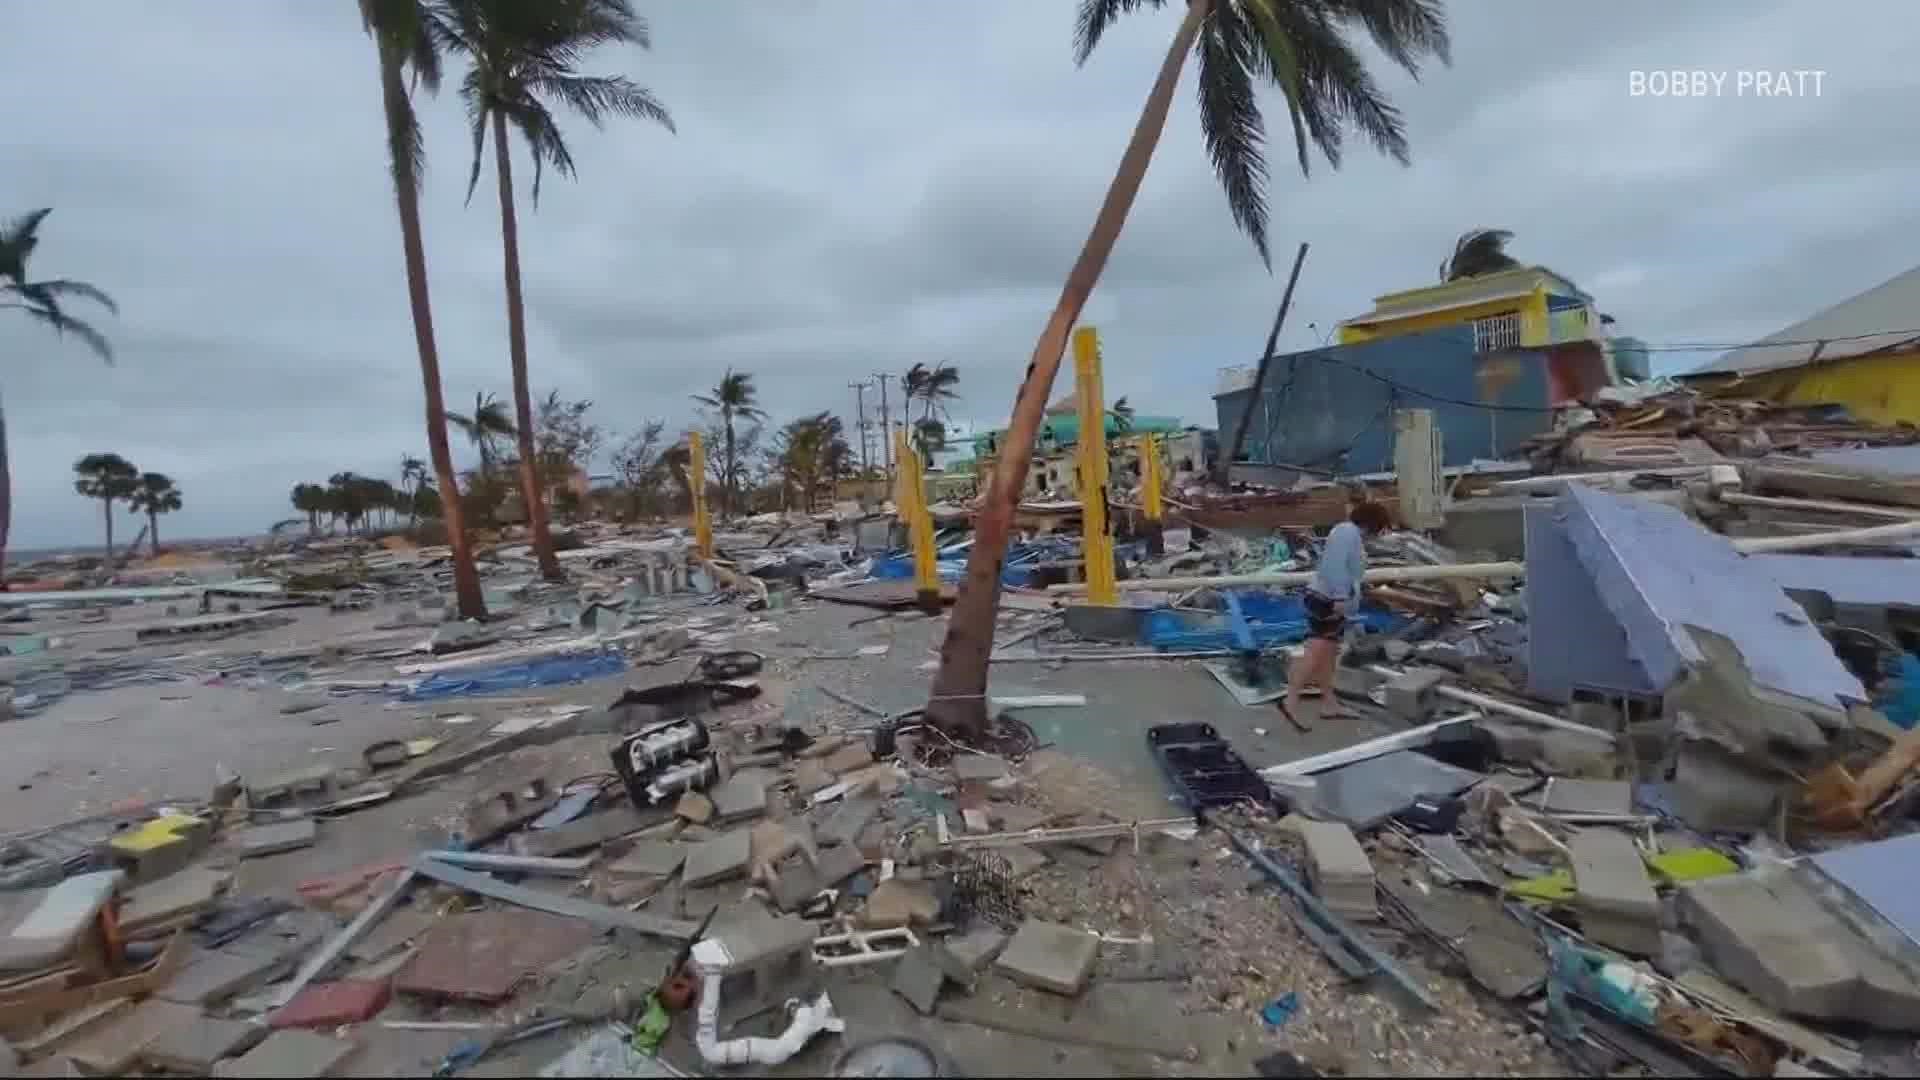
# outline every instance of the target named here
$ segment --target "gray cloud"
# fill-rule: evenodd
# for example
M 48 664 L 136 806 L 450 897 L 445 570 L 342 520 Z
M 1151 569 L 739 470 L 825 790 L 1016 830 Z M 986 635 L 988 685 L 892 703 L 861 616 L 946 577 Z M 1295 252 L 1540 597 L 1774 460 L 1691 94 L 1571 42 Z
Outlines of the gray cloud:
M 863 0 L 768 5 L 649 3 L 656 50 L 596 58 L 654 88 L 681 129 L 570 124 L 581 179 L 549 179 L 539 208 L 520 202 L 535 387 L 593 399 L 602 422 L 622 430 L 653 416 L 690 423 L 695 394 L 728 366 L 754 372 L 777 421 L 826 407 L 851 412 L 850 380 L 941 359 L 963 370 L 962 417 L 997 422 L 1085 233 L 1173 27 L 1171 12 L 1127 20 L 1082 71 L 1070 63 L 1071 5 L 987 0 L 959 7 Z M 1272 197 L 1277 273 L 1269 274 L 1232 228 L 1199 142 L 1190 80 L 1088 318 L 1103 329 L 1110 391 L 1145 409 L 1210 423 L 1214 373 L 1258 351 L 1296 241 L 1313 243 L 1284 343 L 1302 347 L 1381 293 L 1427 281 L 1456 233 L 1478 224 L 1514 228 L 1516 253 L 1585 282 L 1628 331 L 1658 343 L 1760 336 L 1905 268 L 1920 232 L 1905 111 L 1916 31 L 1897 0 L 1570 4 L 1488 0 L 1454 5 L 1455 64 L 1413 80 L 1379 68 L 1406 115 L 1416 161 L 1404 169 L 1354 145 L 1344 168 L 1303 179 L 1277 147 Z M 12 102 L 0 213 L 53 205 L 37 270 L 96 282 L 120 299 L 114 368 L 17 320 L 0 320 L 19 547 L 92 540 L 97 509 L 71 493 L 70 463 L 85 451 L 115 449 L 181 480 L 188 507 L 165 526 L 170 536 L 250 533 L 285 515 L 288 487 L 344 468 L 387 474 L 423 447 L 421 394 L 383 152 L 373 56 L 350 5 L 258 2 L 198 19 L 120 0 L 11 7 L 0 51 L 0 93 Z M 467 143 L 459 103 L 448 95 L 425 106 L 431 158 L 424 218 L 448 402 L 508 389 L 497 214 L 489 173 L 466 205 Z M 1629 97 L 1630 70 L 1824 68 L 1817 99 Z

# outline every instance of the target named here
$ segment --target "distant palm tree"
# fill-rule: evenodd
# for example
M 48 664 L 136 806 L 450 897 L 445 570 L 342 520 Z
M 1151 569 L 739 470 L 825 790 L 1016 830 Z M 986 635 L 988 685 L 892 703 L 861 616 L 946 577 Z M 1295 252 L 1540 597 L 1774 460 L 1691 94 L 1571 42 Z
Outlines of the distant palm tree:
M 107 563 L 111 565 L 113 553 L 113 502 L 118 499 L 130 499 L 139 488 L 139 470 L 130 462 L 117 453 L 93 453 L 80 458 L 74 465 L 76 492 L 86 497 L 102 500 L 105 528 L 105 555 Z
M 463 432 L 479 452 L 481 474 L 491 476 L 498 456 L 498 444 L 500 440 L 513 438 L 519 433 L 513 420 L 509 418 L 505 404 L 495 399 L 494 395 L 476 392 L 474 410 L 469 414 L 449 413 L 446 418 L 449 423 Z
M 1264 82 L 1279 90 L 1287 110 L 1299 165 L 1307 173 L 1312 146 L 1337 168 L 1349 128 L 1404 164 L 1410 155 L 1401 116 L 1373 79 L 1355 38 L 1365 34 L 1393 62 L 1414 75 L 1428 56 L 1448 60 L 1449 43 L 1441 0 L 1189 0 L 1090 233 L 1038 340 L 1008 426 L 997 476 L 977 517 L 965 583 L 952 612 L 926 718 L 937 727 L 975 735 L 984 729 L 988 659 L 999 592 L 998 582 L 1016 509 L 1053 383 L 1069 339 L 1124 227 L 1164 128 L 1188 53 L 1198 53 L 1199 126 L 1235 223 L 1269 266 L 1265 122 L 1255 87 Z M 1081 0 L 1075 38 L 1076 58 L 1084 64 L 1118 16 L 1145 8 L 1164 9 L 1167 0 Z
M 420 176 L 426 166 L 423 138 L 409 90 L 408 77 L 431 93 L 438 89 L 441 71 L 438 47 L 446 32 L 439 14 L 420 0 L 357 0 L 364 28 L 376 44 L 389 162 L 403 244 L 405 270 L 425 400 L 425 422 L 429 452 L 440 488 L 448 495 L 441 504 L 450 548 L 457 613 L 464 619 L 485 619 L 484 597 L 463 520 L 450 445 L 432 317 L 419 203 Z
M 1130 405 L 1125 395 L 1115 400 L 1108 412 L 1114 418 L 1116 432 L 1122 434 L 1128 433 L 1133 429 L 1135 418 L 1135 410 Z
M 1507 254 L 1504 248 L 1514 235 L 1509 229 L 1475 228 L 1464 233 L 1457 239 L 1452 254 L 1440 264 L 1439 273 L 1441 282 L 1450 282 L 1520 267 L 1521 263 Z
M 534 172 L 532 197 L 537 207 L 543 168 L 551 164 L 561 176 L 574 176 L 575 163 L 557 125 L 550 103 L 559 102 L 599 128 L 608 114 L 652 120 L 672 131 L 672 122 L 665 108 L 645 89 L 620 76 L 584 76 L 575 69 L 588 52 L 603 44 L 649 45 L 648 27 L 626 0 L 445 0 L 448 47 L 468 58 L 472 66 L 460 89 L 472 127 L 473 155 L 468 195 L 469 202 L 480 177 L 485 142 L 492 135 L 501 218 L 510 355 L 519 449 L 519 471 L 532 545 L 544 578 L 562 577 L 550 535 L 545 495 L 539 479 L 535 452 L 516 213 L 507 125 L 520 132 L 530 149 Z
M 740 474 L 740 465 L 736 447 L 735 419 L 760 420 L 766 415 L 757 402 L 757 393 L 751 373 L 732 371 L 729 367 L 719 383 L 705 395 L 692 395 L 693 400 L 719 411 L 724 437 L 721 463 L 723 516 L 731 516 L 735 505 Z
M 417 521 L 419 508 L 417 494 L 427 475 L 426 463 L 420 459 L 409 454 L 404 454 L 401 461 L 401 490 L 405 496 L 405 503 L 408 514 L 408 522 L 410 529 Z
M 97 328 L 65 311 L 63 302 L 74 298 L 93 302 L 116 314 L 118 306 L 107 294 L 85 282 L 62 279 L 27 281 L 28 261 L 38 242 L 37 229 L 52 210 L 40 208 L 0 227 L 0 310 L 19 310 L 59 334 L 77 337 L 110 366 L 114 356 L 109 342 Z M 0 408 L 0 588 L 4 588 L 4 565 L 11 518 L 11 481 L 4 413 Z
M 911 437 L 914 449 L 920 458 L 924 467 L 931 467 L 932 455 L 946 447 L 946 430 L 944 421 L 931 417 L 925 417 L 913 424 Z
M 148 516 L 150 549 L 151 554 L 157 558 L 159 551 L 157 517 L 162 514 L 180 510 L 183 504 L 182 494 L 172 479 L 164 474 L 155 472 L 145 472 L 140 475 L 137 487 L 129 497 L 129 507 L 137 512 L 143 512 Z
M 294 485 L 290 495 L 291 504 L 297 510 L 307 515 L 310 536 L 319 533 L 319 518 L 321 514 L 330 512 L 330 502 L 327 489 L 321 485 L 309 483 L 301 483 Z
M 910 410 L 912 401 L 920 401 L 923 406 L 922 419 L 929 419 L 937 415 L 944 417 L 947 413 L 947 402 L 957 399 L 958 395 L 955 389 L 960 379 L 957 369 L 944 361 L 931 368 L 917 361 L 901 379 Z

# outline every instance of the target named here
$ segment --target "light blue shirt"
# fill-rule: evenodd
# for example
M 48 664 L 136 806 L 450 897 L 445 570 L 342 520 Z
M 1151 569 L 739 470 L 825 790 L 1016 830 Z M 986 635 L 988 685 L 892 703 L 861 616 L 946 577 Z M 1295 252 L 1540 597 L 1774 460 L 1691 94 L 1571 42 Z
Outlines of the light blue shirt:
M 1357 607 L 1360 597 L 1361 580 L 1366 568 L 1364 535 L 1358 526 L 1350 522 L 1341 522 L 1330 531 L 1309 589 L 1331 600 L 1346 604 L 1351 608 Z

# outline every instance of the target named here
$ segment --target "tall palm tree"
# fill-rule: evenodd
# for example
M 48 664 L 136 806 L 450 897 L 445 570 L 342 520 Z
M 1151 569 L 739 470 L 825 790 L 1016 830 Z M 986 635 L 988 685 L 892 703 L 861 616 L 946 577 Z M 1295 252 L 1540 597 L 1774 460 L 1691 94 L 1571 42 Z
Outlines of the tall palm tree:
M 460 430 L 477 449 L 480 457 L 481 473 L 486 476 L 491 475 L 499 455 L 499 440 L 515 438 L 520 429 L 509 416 L 504 403 L 497 401 L 494 395 L 476 392 L 474 408 L 470 414 L 447 413 L 447 422 Z
M 555 120 L 552 103 L 564 105 L 601 129 L 608 114 L 652 120 L 672 130 L 670 115 L 650 92 L 621 76 L 583 76 L 575 69 L 589 51 L 602 44 L 650 45 L 647 26 L 626 0 L 443 0 L 450 48 L 466 56 L 472 65 L 459 90 L 472 124 L 473 154 L 468 195 L 469 202 L 480 176 L 485 145 L 491 133 L 500 206 L 509 343 L 519 447 L 519 472 L 533 547 L 543 576 L 553 581 L 563 577 L 551 540 L 546 501 L 536 466 L 517 225 L 508 126 L 515 128 L 527 143 L 535 172 L 531 195 L 537 207 L 543 168 L 549 164 L 563 176 L 573 177 L 576 167 Z
M 451 550 L 457 611 L 462 619 L 485 619 L 484 599 L 463 520 L 449 440 L 432 316 L 419 206 L 419 180 L 426 164 L 422 134 L 408 88 L 408 75 L 430 92 L 437 90 L 441 69 L 437 45 L 445 33 L 437 14 L 419 0 L 357 0 L 364 28 L 376 43 L 389 159 L 402 238 L 408 290 L 424 393 L 428 447 L 440 490 L 446 494 L 441 504 Z
M 757 393 L 751 373 L 732 371 L 729 367 L 719 383 L 705 395 L 692 395 L 693 400 L 719 412 L 724 435 L 721 464 L 723 516 L 731 516 L 734 510 L 740 473 L 735 424 L 735 419 L 760 420 L 767 414 L 757 404 Z
M 290 502 L 295 509 L 307 515 L 310 536 L 319 533 L 319 515 L 329 512 L 330 505 L 329 494 L 325 486 L 309 483 L 298 483 L 290 491 Z
M 1476 228 L 1463 233 L 1457 240 L 1451 255 L 1440 264 L 1439 273 L 1441 282 L 1449 282 L 1514 268 L 1522 265 L 1506 253 L 1505 247 L 1514 235 L 1509 229 Z
M 147 514 L 149 529 L 150 553 L 157 558 L 159 551 L 157 517 L 162 514 L 180 510 L 183 505 L 183 495 L 169 476 L 157 472 L 145 472 L 140 475 L 137 487 L 128 498 L 130 509 Z
M 117 314 L 117 305 L 105 292 L 85 282 L 63 279 L 27 281 L 29 259 L 38 242 L 38 228 L 52 210 L 39 209 L 0 226 L 0 310 L 19 310 L 62 336 L 73 335 L 111 366 L 113 358 L 111 345 L 103 334 L 87 322 L 69 313 L 62 304 L 69 299 L 86 300 Z M 11 518 L 11 484 L 4 411 L 0 408 L 0 590 L 5 588 L 5 558 Z
M 76 493 L 102 501 L 105 527 L 105 558 L 110 567 L 113 555 L 113 503 L 117 500 L 131 498 L 139 488 L 139 470 L 129 461 L 117 453 L 92 453 L 80 458 L 74 465 Z
M 1301 170 L 1310 170 L 1310 145 L 1337 168 L 1349 128 L 1398 161 L 1408 161 L 1408 147 L 1400 114 L 1375 83 L 1352 39 L 1363 32 L 1392 61 L 1416 76 L 1427 57 L 1448 61 L 1449 44 L 1441 0 L 1189 0 L 1092 228 L 1036 345 L 1016 403 L 988 497 L 978 514 L 965 582 L 952 614 L 926 717 L 938 726 L 972 734 L 986 725 L 985 690 L 1000 575 L 1018 496 L 1024 486 L 1036 436 L 1067 341 L 1115 246 L 1158 144 L 1188 52 L 1199 55 L 1198 91 L 1203 138 L 1235 222 L 1269 266 L 1265 121 L 1255 90 L 1260 82 L 1278 89 L 1285 104 Z M 1167 0 L 1082 0 L 1076 30 L 1076 59 L 1084 64 L 1116 18 L 1142 8 L 1164 9 Z
M 911 410 L 911 403 L 917 400 L 923 404 L 922 419 L 930 419 L 937 415 L 946 416 L 947 403 L 958 398 L 956 388 L 960 377 L 956 368 L 943 361 L 930 368 L 917 361 L 902 377 L 903 388 Z
M 426 475 L 426 463 L 410 454 L 403 454 L 401 461 L 401 491 L 404 495 L 404 502 L 407 510 L 409 529 L 416 524 L 418 516 L 417 492 Z

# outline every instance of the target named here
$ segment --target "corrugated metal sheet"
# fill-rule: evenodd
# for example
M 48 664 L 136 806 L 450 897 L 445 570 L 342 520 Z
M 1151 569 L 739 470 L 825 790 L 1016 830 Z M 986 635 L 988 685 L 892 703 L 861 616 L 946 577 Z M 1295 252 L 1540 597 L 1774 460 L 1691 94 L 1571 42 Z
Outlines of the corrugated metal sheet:
M 1486 355 L 1475 354 L 1472 327 L 1459 326 L 1372 342 L 1292 353 L 1273 360 L 1246 439 L 1243 460 L 1264 464 L 1304 466 L 1342 474 L 1391 470 L 1392 412 L 1397 407 L 1431 408 L 1443 440 L 1444 466 L 1466 465 L 1476 459 L 1497 458 L 1548 427 L 1546 353 L 1532 351 Z M 1253 398 L 1250 388 L 1215 396 L 1219 431 L 1230 434 Z M 1517 407 L 1523 411 L 1495 411 L 1475 406 L 1475 401 Z
M 1772 342 L 1813 342 L 1827 339 L 1817 358 L 1823 362 L 1859 356 L 1888 349 L 1919 338 L 1920 320 L 1920 265 L 1762 339 L 1753 347 L 1731 351 L 1688 374 L 1695 375 L 1762 372 L 1805 365 L 1813 356 L 1814 344 L 1768 344 Z

